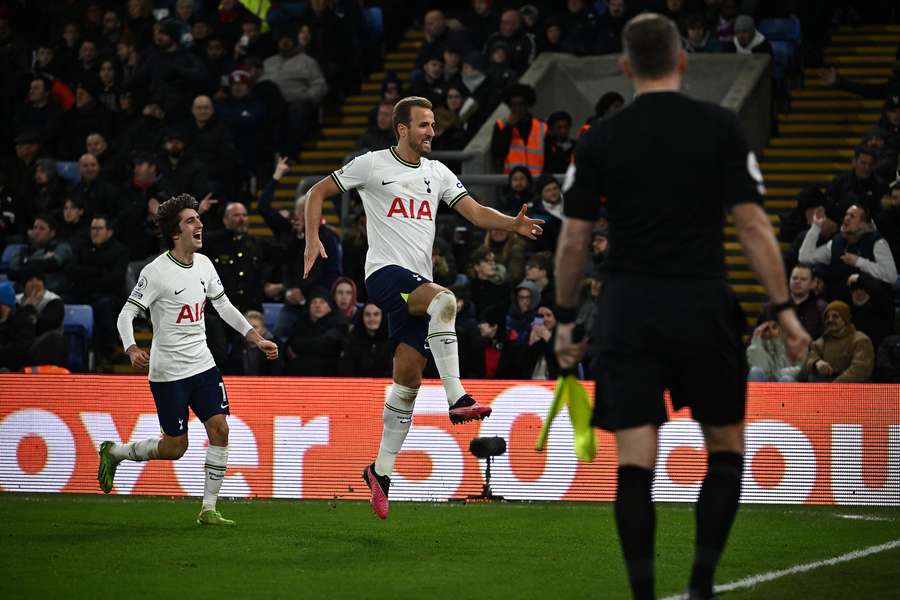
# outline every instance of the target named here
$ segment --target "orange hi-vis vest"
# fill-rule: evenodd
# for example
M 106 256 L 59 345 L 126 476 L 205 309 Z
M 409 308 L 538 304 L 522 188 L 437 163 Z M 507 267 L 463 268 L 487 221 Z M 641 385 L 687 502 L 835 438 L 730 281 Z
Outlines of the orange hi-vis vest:
M 527 142 L 523 140 L 517 128 L 512 127 L 510 147 L 504 162 L 503 172 L 507 174 L 516 166 L 524 166 L 535 176 L 540 175 L 543 169 L 544 161 L 544 142 L 547 132 L 547 127 L 546 123 L 532 116 L 531 127 Z M 497 119 L 497 126 L 501 131 L 508 125 L 501 119 Z

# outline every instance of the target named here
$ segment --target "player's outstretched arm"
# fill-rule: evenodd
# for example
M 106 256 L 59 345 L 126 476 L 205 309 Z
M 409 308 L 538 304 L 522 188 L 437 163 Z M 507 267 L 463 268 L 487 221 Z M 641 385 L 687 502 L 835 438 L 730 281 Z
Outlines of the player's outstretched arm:
M 305 246 L 303 279 L 307 278 L 318 258 L 329 258 L 320 240 L 318 232 L 322 214 L 322 206 L 325 198 L 339 194 L 341 191 L 332 176 L 327 176 L 315 184 L 307 193 L 305 205 Z
M 533 240 L 543 233 L 540 225 L 545 222 L 540 219 L 533 219 L 526 216 L 527 205 L 523 205 L 516 217 L 507 216 L 492 208 L 481 205 L 471 197 L 467 195 L 457 202 L 454 206 L 458 212 L 475 225 L 485 230 L 496 229 L 510 231 Z
M 774 306 L 785 305 L 791 300 L 787 287 L 782 256 L 771 225 L 762 207 L 755 203 L 748 202 L 734 205 L 731 210 L 740 241 L 755 273 L 765 288 Z M 785 344 L 787 353 L 792 362 L 796 362 L 802 358 L 808 350 L 811 339 L 800 323 L 793 308 L 777 311 L 776 317 L 785 334 Z

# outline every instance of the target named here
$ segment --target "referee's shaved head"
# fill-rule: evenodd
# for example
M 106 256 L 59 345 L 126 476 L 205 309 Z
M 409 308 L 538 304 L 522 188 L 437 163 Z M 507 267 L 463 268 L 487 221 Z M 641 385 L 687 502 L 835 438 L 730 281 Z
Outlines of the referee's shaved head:
M 678 68 L 681 43 L 679 32 L 673 21 L 666 17 L 655 13 L 643 13 L 631 19 L 626 25 L 622 33 L 623 51 L 635 76 L 641 79 L 659 79 L 671 74 Z

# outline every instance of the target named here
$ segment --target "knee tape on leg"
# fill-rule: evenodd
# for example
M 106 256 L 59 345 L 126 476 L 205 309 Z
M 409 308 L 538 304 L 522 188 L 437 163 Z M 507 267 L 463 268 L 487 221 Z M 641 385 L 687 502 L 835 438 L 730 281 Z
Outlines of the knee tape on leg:
M 455 321 L 457 308 L 455 295 L 447 289 L 437 294 L 430 303 L 427 309 L 427 313 L 431 316 L 432 322 L 444 326 L 453 332 Z

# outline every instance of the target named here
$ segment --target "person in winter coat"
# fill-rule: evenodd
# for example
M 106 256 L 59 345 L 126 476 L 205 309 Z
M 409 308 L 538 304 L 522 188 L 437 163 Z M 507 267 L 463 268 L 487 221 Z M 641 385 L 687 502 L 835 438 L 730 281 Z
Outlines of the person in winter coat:
M 874 368 L 875 356 L 871 340 L 864 334 L 857 331 L 851 321 L 849 305 L 840 301 L 833 301 L 825 309 L 825 334 L 813 342 L 806 363 L 806 367 L 810 381 L 838 383 L 860 383 L 869 381 Z
M 337 374 L 341 345 L 341 340 L 344 321 L 334 310 L 328 290 L 322 287 L 316 287 L 307 298 L 307 309 L 294 325 L 288 344 L 288 358 L 287 373 L 291 375 L 314 376 L 333 376 Z
M 755 23 L 751 16 L 741 15 L 736 18 L 734 30 L 735 34 L 731 42 L 724 44 L 722 51 L 726 53 L 749 54 L 767 54 L 771 56 L 773 52 L 771 45 L 766 39 L 764 35 L 756 29 Z
M 515 332 L 518 339 L 526 339 L 530 333 L 540 301 L 540 290 L 535 283 L 527 280 L 522 280 L 515 289 L 514 301 L 511 305 L 507 314 L 506 327 L 509 332 Z
M 378 307 L 370 303 L 362 308 L 351 331 L 342 339 L 340 363 L 337 371 L 341 376 L 382 378 L 390 377 L 392 372 L 393 358 L 391 343 L 388 338 L 387 321 Z
M 748 381 L 757 382 L 792 382 L 796 381 L 802 365 L 798 364 L 792 364 L 787 357 L 779 326 L 775 318 L 770 318 L 759 324 L 753 334 L 751 343 L 746 352 L 749 368 Z

